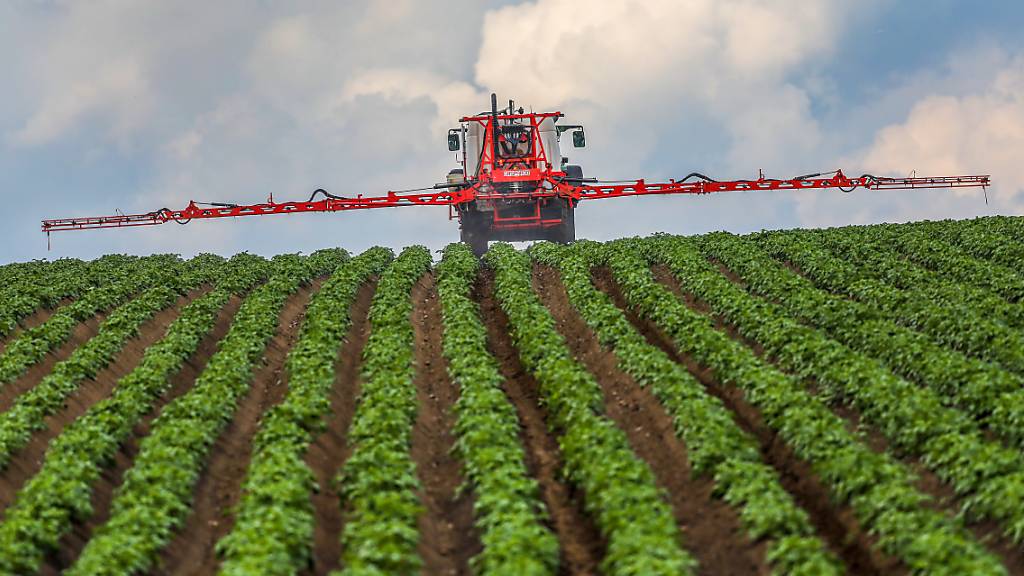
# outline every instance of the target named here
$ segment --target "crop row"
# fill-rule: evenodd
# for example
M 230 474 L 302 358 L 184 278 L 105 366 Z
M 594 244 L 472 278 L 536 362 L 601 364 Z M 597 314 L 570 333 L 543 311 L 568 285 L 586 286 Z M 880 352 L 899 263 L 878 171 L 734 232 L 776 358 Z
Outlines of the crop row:
M 123 265 L 138 258 L 121 255 L 108 255 L 91 262 L 68 258 L 51 261 L 40 260 L 22 263 L 12 263 L 0 267 L 0 317 L 3 321 L 0 325 L 0 333 L 6 334 L 16 326 L 16 321 L 22 317 L 47 304 L 55 304 L 58 300 L 43 302 L 44 298 L 36 299 L 37 295 L 44 296 L 52 284 L 63 284 L 65 280 L 79 279 L 100 263 Z M 14 321 L 13 325 L 8 322 Z
M 417 520 L 422 508 L 417 495 L 419 484 L 410 451 L 412 430 L 417 412 L 417 397 L 414 383 L 412 310 L 411 291 L 414 285 L 431 267 L 431 254 L 421 245 L 405 249 L 388 269 L 381 275 L 369 314 L 371 332 L 363 352 L 362 389 L 347 439 L 352 452 L 343 466 L 339 480 L 342 499 L 348 509 L 342 535 L 344 574 L 410 574 L 421 568 L 421 560 L 415 551 L 418 540 Z
M 510 332 L 524 365 L 534 374 L 540 385 L 540 395 L 550 418 L 548 424 L 558 435 L 567 477 L 582 488 L 585 509 L 591 514 L 608 545 L 602 568 L 607 574 L 677 574 L 695 572 L 696 562 L 680 545 L 681 538 L 670 509 L 656 485 L 651 469 L 631 451 L 626 434 L 602 414 L 604 403 L 601 388 L 592 375 L 573 359 L 550 314 L 532 291 L 530 259 L 507 244 L 498 244 L 490 249 L 484 259 L 495 271 L 495 293 L 509 320 Z
M 866 312 L 865 305 L 823 292 L 814 287 L 811 282 L 774 261 L 750 241 L 722 234 L 708 237 L 699 245 L 706 255 L 720 259 L 746 282 L 751 290 L 777 302 L 796 318 L 821 329 L 840 342 L 888 366 L 891 370 L 935 389 L 944 404 L 963 408 L 981 423 L 1015 445 L 1024 445 L 1024 392 L 1019 376 L 982 361 L 965 357 L 957 352 L 938 345 L 922 334 Z
M 753 351 L 716 329 L 709 317 L 691 310 L 668 289 L 656 282 L 642 257 L 629 249 L 611 249 L 608 263 L 630 306 L 652 321 L 673 340 L 678 349 L 714 372 L 718 381 L 741 388 L 747 401 L 759 410 L 767 425 L 774 429 L 797 456 L 809 463 L 838 504 L 848 504 L 861 525 L 877 536 L 877 547 L 903 561 L 912 572 L 922 574 L 1004 574 L 1003 567 L 955 522 L 931 508 L 930 498 L 916 490 L 912 473 L 887 454 L 874 452 L 856 435 L 847 430 L 843 420 L 831 412 L 821 399 L 807 392 L 797 379 L 781 372 L 756 356 Z M 619 241 L 610 246 L 652 250 L 656 244 Z
M 1024 373 L 1024 334 L 997 321 L 992 320 L 960 305 L 953 306 L 935 303 L 924 293 L 913 288 L 901 289 L 894 288 L 859 271 L 857 267 L 819 247 L 813 242 L 784 233 L 763 233 L 757 237 L 759 245 L 772 256 L 795 265 L 819 287 L 834 293 L 846 294 L 866 305 L 855 310 L 865 320 L 890 319 L 929 335 L 936 342 L 977 358 L 996 363 L 1019 374 Z M 954 363 L 965 364 L 957 355 L 948 355 Z
M 314 436 L 325 428 L 325 416 L 330 410 L 330 392 L 335 383 L 335 361 L 344 338 L 352 323 L 349 310 L 360 286 L 385 269 L 393 257 L 392 251 L 384 248 L 372 248 L 340 266 L 311 299 L 299 337 L 287 356 L 288 392 L 284 400 L 265 413 L 253 442 L 252 456 L 231 532 L 217 543 L 217 551 L 224 559 L 220 568 L 221 574 L 295 574 L 308 565 L 314 526 L 313 511 L 309 494 L 315 486 L 315 477 L 303 458 Z
M 925 231 L 899 225 L 888 224 L 873 226 L 866 229 L 860 228 L 861 232 L 869 230 L 894 247 L 910 260 L 916 262 L 959 281 L 971 284 L 990 291 L 1012 302 L 1018 302 L 1024 299 L 1024 278 L 1004 266 L 972 257 L 956 247 L 933 238 Z
M 813 376 L 827 398 L 848 400 L 859 410 L 864 421 L 873 425 L 901 452 L 922 457 L 924 463 L 965 498 L 964 511 L 972 518 L 988 518 L 1000 521 L 1014 540 L 1024 540 L 1024 505 L 1014 501 L 1017 494 L 1024 492 L 1024 461 L 1019 452 L 987 439 L 975 424 L 958 411 L 943 407 L 937 393 L 896 377 L 870 357 L 858 353 L 791 318 L 778 306 L 752 296 L 728 280 L 700 255 L 691 241 L 680 239 L 663 239 L 656 242 L 662 249 L 655 255 L 669 265 L 686 287 L 734 325 L 747 337 L 762 345 L 767 353 L 789 371 L 800 376 Z M 732 269 L 746 271 L 755 267 L 759 270 L 769 269 L 754 256 L 756 248 L 727 235 L 715 235 L 704 240 L 710 251 Z
M 964 222 L 964 224 L 983 228 L 995 234 L 999 235 L 1008 242 L 1024 243 L 1024 218 L 1007 216 L 991 216 L 987 217 L 983 217 L 970 221 Z M 1019 263 L 1013 267 L 1019 266 Z
M 130 574 L 144 571 L 152 565 L 158 552 L 187 517 L 194 487 L 211 446 L 232 417 L 239 399 L 246 393 L 255 366 L 277 328 L 279 314 L 287 298 L 311 278 L 331 271 L 347 258 L 342 250 L 320 251 L 305 258 L 296 255 L 278 256 L 273 259 L 273 274 L 267 283 L 253 291 L 239 310 L 229 331 L 190 391 L 166 405 L 153 423 L 150 434 L 141 441 L 138 453 L 111 505 L 111 518 L 97 530 L 67 574 Z
M 752 541 L 768 540 L 767 558 L 776 574 L 828 575 L 842 572 L 817 535 L 806 514 L 783 488 L 774 469 L 762 462 L 757 442 L 737 425 L 728 409 L 705 389 L 692 375 L 660 349 L 652 345 L 634 328 L 608 295 L 596 288 L 591 281 L 590 268 L 604 263 L 606 248 L 596 243 L 577 243 L 570 250 L 546 242 L 530 249 L 534 258 L 559 270 L 570 301 L 605 346 L 613 349 L 622 369 L 654 394 L 672 419 L 676 433 L 685 443 L 693 471 L 697 474 L 711 476 L 716 484 L 715 494 L 736 509 Z
M 871 228 L 855 234 L 844 228 L 823 230 L 795 230 L 786 232 L 818 242 L 838 256 L 858 267 L 861 272 L 899 288 L 917 290 L 928 300 L 950 306 L 962 306 L 984 316 L 1018 329 L 1024 328 L 1024 303 L 1012 303 L 984 289 L 951 279 L 948 275 L 944 275 L 904 259 L 901 255 L 882 239 L 881 234 Z
M 106 255 L 92 262 L 68 259 L 51 262 L 33 262 L 31 268 L 19 271 L 15 274 L 7 274 L 0 282 L 0 335 L 6 336 L 18 326 L 19 320 L 42 308 L 54 308 L 65 298 L 79 296 L 87 290 L 108 280 L 117 269 L 129 265 L 138 258 L 119 255 Z
M 114 273 L 116 280 L 90 291 L 81 298 L 61 308 L 41 325 L 24 331 L 8 344 L 0 356 L 0 386 L 7 384 L 23 374 L 29 366 L 41 360 L 49 352 L 55 349 L 70 337 L 76 325 L 100 312 L 124 303 L 141 290 L 155 286 L 174 285 L 184 264 L 174 256 L 155 256 L 138 260 L 134 265 L 120 267 Z
M 539 575 L 555 573 L 558 565 L 558 541 L 544 524 L 546 516 L 539 498 L 536 480 L 529 476 L 525 463 L 525 454 L 519 439 L 520 424 L 513 406 L 502 391 L 502 379 L 497 361 L 488 351 L 486 330 L 479 316 L 479 307 L 470 299 L 470 290 L 478 269 L 477 259 L 464 244 L 450 244 L 444 251 L 442 260 L 436 270 L 444 324 L 443 353 L 448 362 L 448 372 L 460 391 L 455 407 L 456 451 L 464 462 L 467 478 L 475 493 L 474 511 L 483 549 L 471 562 L 477 575 Z
M 0 316 L 3 320 L 0 330 L 5 335 L 17 325 L 17 320 L 41 308 L 52 308 L 57 306 L 63 298 L 74 297 L 100 286 L 116 281 L 124 276 L 124 269 L 136 268 L 149 259 L 171 259 L 177 261 L 177 257 L 169 255 L 154 255 L 147 258 L 117 254 L 109 254 L 91 261 L 84 261 L 77 259 L 60 259 L 53 261 L 36 261 L 24 264 L 31 267 L 11 274 L 0 288 Z
M 62 408 L 66 399 L 86 380 L 94 377 L 110 364 L 130 339 L 137 334 L 141 326 L 158 312 L 173 305 L 180 293 L 194 289 L 211 280 L 223 264 L 223 258 L 211 256 L 199 256 L 185 266 L 174 285 L 162 285 L 151 288 L 115 310 L 100 326 L 97 334 L 77 348 L 67 359 L 57 363 L 49 374 L 36 385 L 17 398 L 14 404 L 0 415 L 0 468 L 6 465 L 14 452 L 24 447 L 31 437 L 32 433 L 45 427 L 45 418 Z
M 3 286 L 2 290 L 19 285 L 24 282 L 32 282 L 44 276 L 56 266 L 83 264 L 82 260 L 72 259 L 61 259 L 56 261 L 36 260 L 24 262 L 11 262 L 0 266 L 0 286 Z
M 111 396 L 93 405 L 84 415 L 67 426 L 48 448 L 39 472 L 22 487 L 0 526 L 0 573 L 34 573 L 47 552 L 55 549 L 75 519 L 84 520 L 92 515 L 91 492 L 103 469 L 140 419 L 168 389 L 171 377 L 197 349 L 202 339 L 212 330 L 218 312 L 227 302 L 232 293 L 244 292 L 265 278 L 268 271 L 265 260 L 243 253 L 232 258 L 218 272 L 213 290 L 184 307 L 179 316 L 170 324 L 164 337 L 146 350 L 138 366 L 118 381 Z
M 985 259 L 1019 272 L 1024 258 L 1024 246 L 1013 233 L 1018 229 L 1013 219 L 996 217 L 962 221 L 923 222 L 911 224 L 912 227 L 921 229 L 960 248 L 972 256 Z

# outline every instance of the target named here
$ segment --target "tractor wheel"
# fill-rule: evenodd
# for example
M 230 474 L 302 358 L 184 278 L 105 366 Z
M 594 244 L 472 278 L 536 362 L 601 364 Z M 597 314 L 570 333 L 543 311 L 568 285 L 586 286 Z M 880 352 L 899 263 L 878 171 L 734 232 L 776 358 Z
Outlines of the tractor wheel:
M 472 233 L 465 236 L 462 241 L 468 245 L 472 251 L 478 258 L 482 258 L 488 249 L 488 240 L 479 233 L 472 234 Z
M 481 218 L 474 218 L 472 214 L 464 214 L 462 219 L 460 235 L 460 240 L 469 246 L 473 253 L 478 257 L 482 257 L 488 250 L 488 239 L 486 227 L 480 223 Z
M 561 212 L 562 222 L 558 227 L 553 230 L 553 235 L 552 240 L 557 243 L 566 244 L 573 242 L 575 238 L 574 208 L 572 207 L 571 200 L 566 199 L 562 201 Z

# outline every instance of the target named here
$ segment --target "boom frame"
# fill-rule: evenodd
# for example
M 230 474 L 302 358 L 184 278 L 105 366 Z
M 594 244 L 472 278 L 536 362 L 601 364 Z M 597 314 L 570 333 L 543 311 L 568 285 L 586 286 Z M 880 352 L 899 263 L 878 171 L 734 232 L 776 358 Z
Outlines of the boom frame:
M 42 220 L 41 230 L 47 233 L 60 231 L 147 226 L 176 222 L 182 224 L 197 220 L 324 212 L 331 212 L 415 206 L 451 206 L 450 218 L 458 217 L 458 206 L 479 200 L 503 201 L 516 199 L 533 200 L 558 197 L 571 200 L 574 204 L 586 200 L 654 195 L 685 194 L 699 195 L 724 192 L 837 189 L 846 192 L 859 188 L 875 190 L 989 187 L 990 175 L 975 175 L 899 178 L 865 176 L 850 178 L 837 169 L 830 178 L 819 175 L 789 179 L 768 179 L 719 181 L 708 179 L 694 181 L 674 180 L 650 183 L 642 179 L 627 182 L 582 184 L 567 182 L 564 172 L 548 172 L 535 190 L 516 193 L 495 193 L 485 190 L 490 182 L 486 175 L 479 182 L 463 187 L 444 186 L 445 190 L 414 193 L 389 192 L 382 196 L 328 197 L 317 201 L 227 205 L 190 202 L 183 210 L 162 209 L 146 213 Z M 496 226 L 514 227 L 536 225 L 530 222 L 495 222 Z M 538 223 L 551 225 L 558 223 Z

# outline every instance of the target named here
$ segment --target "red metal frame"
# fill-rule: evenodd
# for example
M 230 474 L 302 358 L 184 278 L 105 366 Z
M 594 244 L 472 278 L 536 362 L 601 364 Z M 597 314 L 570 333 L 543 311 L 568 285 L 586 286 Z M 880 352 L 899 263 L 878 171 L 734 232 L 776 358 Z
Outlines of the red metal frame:
M 588 199 L 659 194 L 708 194 L 717 192 L 819 189 L 833 188 L 848 191 L 858 188 L 878 190 L 885 189 L 924 189 L 974 187 L 986 187 L 990 185 L 990 176 L 984 175 L 900 178 L 884 178 L 869 176 L 847 178 L 840 169 L 831 178 L 769 179 L 725 181 L 709 181 L 654 183 L 647 183 L 642 179 L 635 182 L 612 185 L 574 187 L 569 196 L 579 199 Z
M 462 124 L 476 123 L 481 125 L 484 136 L 479 166 L 481 178 L 487 177 L 494 183 L 522 181 L 538 181 L 552 170 L 540 133 L 541 123 L 548 118 L 555 120 L 564 116 L 561 112 L 514 114 L 502 114 L 497 117 L 499 121 L 513 122 L 519 121 L 524 128 L 528 128 L 534 155 L 512 159 L 495 159 L 494 155 L 492 123 L 494 119 L 490 114 L 460 118 Z M 543 168 L 538 167 L 538 163 L 543 163 Z M 517 172 L 509 175 L 508 171 Z M 462 168 L 466 169 L 465 161 Z M 524 120 L 529 122 L 522 124 Z
M 328 199 L 309 202 L 265 203 L 250 205 L 203 207 L 191 201 L 184 210 L 162 210 L 140 214 L 42 220 L 42 232 L 155 225 L 172 221 L 185 222 L 192 220 L 316 212 L 329 212 L 409 206 L 448 206 L 455 208 L 462 204 L 481 199 L 493 200 L 530 199 L 537 201 L 536 216 L 523 218 L 496 218 L 496 227 L 520 228 L 534 226 L 556 225 L 558 221 L 541 220 L 539 209 L 541 199 L 557 197 L 568 198 L 575 201 L 634 196 L 676 194 L 705 194 L 735 191 L 838 189 L 848 191 L 858 188 L 878 190 L 986 187 L 990 185 L 990 177 L 986 175 L 902 178 L 848 177 L 838 170 L 833 177 L 780 180 L 774 179 L 649 183 L 642 179 L 630 183 L 598 185 L 574 185 L 564 182 L 564 172 L 550 172 L 543 177 L 542 182 L 534 191 L 511 194 L 486 193 L 479 190 L 488 180 L 460 190 L 410 194 L 387 193 L 383 196 Z M 546 181 L 551 188 L 542 186 Z
M 411 206 L 454 206 L 463 194 L 446 190 L 442 192 L 415 194 L 397 194 L 389 191 L 386 196 L 345 198 L 327 198 L 322 200 L 305 202 L 265 203 L 250 205 L 239 205 L 202 207 L 192 200 L 184 210 L 171 210 L 165 209 L 141 214 L 43 220 L 43 232 L 104 228 L 130 227 L 162 224 L 173 221 L 184 223 L 196 219 L 206 219 L 315 212 L 333 212 L 377 208 Z
M 329 212 L 409 206 L 449 206 L 449 219 L 463 216 L 474 202 L 480 201 L 494 208 L 491 228 L 495 230 L 531 228 L 539 229 L 560 225 L 561 219 L 542 218 L 541 206 L 555 198 L 568 199 L 573 207 L 582 200 L 636 196 L 674 194 L 708 194 L 717 192 L 822 189 L 839 189 L 847 192 L 857 188 L 880 190 L 975 187 L 986 187 L 990 184 L 989 175 L 903 178 L 880 178 L 867 175 L 850 179 L 839 170 L 828 176 L 816 175 L 786 180 L 770 179 L 718 181 L 703 178 L 693 181 L 674 181 L 650 184 L 644 180 L 610 183 L 570 183 L 559 167 L 552 166 L 540 132 L 541 123 L 546 119 L 556 120 L 564 115 L 560 112 L 518 114 L 510 113 L 469 116 L 459 119 L 462 124 L 479 123 L 483 129 L 482 149 L 477 175 L 465 174 L 465 184 L 434 186 L 435 191 L 416 193 L 389 192 L 384 196 L 328 197 L 316 201 L 275 203 L 272 198 L 266 203 L 247 205 L 200 204 L 192 201 L 182 210 L 163 209 L 140 214 L 42 220 L 42 232 L 158 225 L 173 221 L 186 224 L 192 220 L 317 212 Z M 506 125 L 518 124 L 529 134 L 532 155 L 511 159 L 495 158 L 493 138 L 496 132 L 504 139 L 503 132 L 492 127 L 495 118 Z M 534 204 L 533 215 L 502 217 L 499 209 L 515 202 Z

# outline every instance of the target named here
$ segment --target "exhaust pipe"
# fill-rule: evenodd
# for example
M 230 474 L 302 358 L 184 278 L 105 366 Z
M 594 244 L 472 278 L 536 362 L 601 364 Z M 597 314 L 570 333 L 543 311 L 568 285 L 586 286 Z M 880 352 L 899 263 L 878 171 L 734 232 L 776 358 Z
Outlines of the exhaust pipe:
M 496 169 L 497 165 L 499 147 L 498 140 L 498 115 L 496 93 L 491 93 L 492 113 L 492 146 L 493 150 L 492 161 L 492 172 Z

